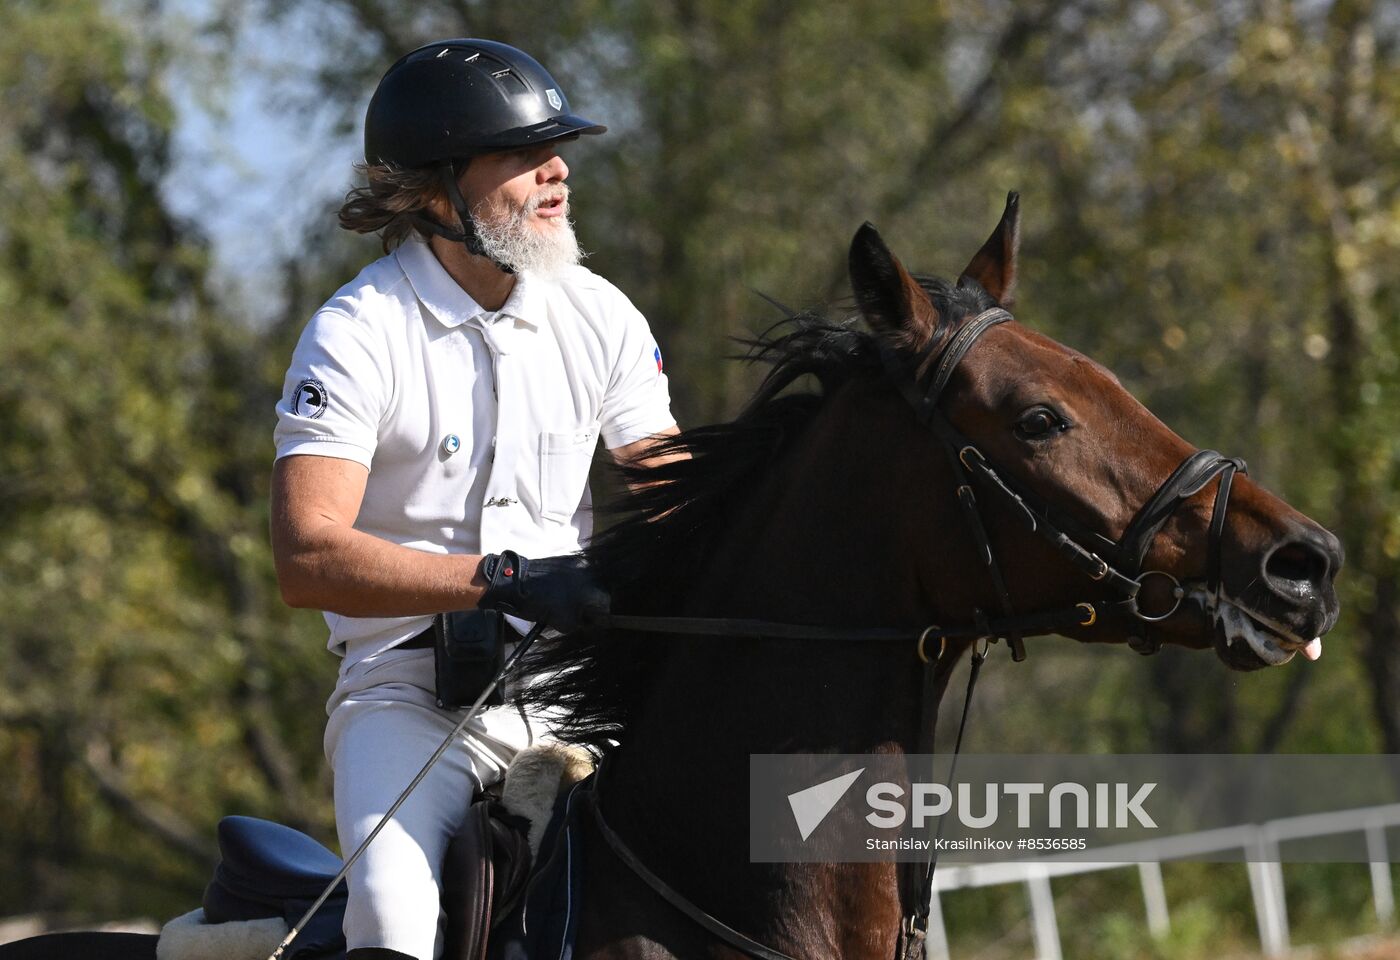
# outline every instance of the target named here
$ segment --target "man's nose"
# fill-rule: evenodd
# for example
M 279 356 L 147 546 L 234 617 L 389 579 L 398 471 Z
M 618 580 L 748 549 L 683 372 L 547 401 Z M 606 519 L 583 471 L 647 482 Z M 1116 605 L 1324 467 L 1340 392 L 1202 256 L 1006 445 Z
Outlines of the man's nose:
M 569 169 L 560 155 L 556 153 L 537 169 L 537 183 L 541 185 L 552 182 L 563 182 L 569 176 Z

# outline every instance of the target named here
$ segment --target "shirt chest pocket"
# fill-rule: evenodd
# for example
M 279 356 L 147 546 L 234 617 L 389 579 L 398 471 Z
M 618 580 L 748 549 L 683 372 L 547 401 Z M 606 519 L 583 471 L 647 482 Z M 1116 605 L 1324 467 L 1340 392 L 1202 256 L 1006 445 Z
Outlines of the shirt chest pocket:
M 563 523 L 569 522 L 578 508 L 585 490 L 598 434 L 596 425 L 570 431 L 542 433 L 540 439 L 540 470 L 541 514 L 544 518 Z

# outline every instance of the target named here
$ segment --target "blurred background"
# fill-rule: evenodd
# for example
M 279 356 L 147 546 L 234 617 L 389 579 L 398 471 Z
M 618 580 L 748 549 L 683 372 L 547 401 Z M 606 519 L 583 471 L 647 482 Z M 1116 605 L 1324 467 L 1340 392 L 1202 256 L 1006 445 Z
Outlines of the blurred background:
M 907 0 L 572 0 L 568 4 L 466 0 L 0 0 L 0 856 L 0 914 L 37 914 L 54 923 L 175 915 L 195 907 L 214 860 L 214 823 L 229 812 L 278 818 L 333 842 L 329 784 L 321 751 L 324 701 L 336 677 L 320 617 L 279 602 L 266 535 L 274 408 L 293 343 L 312 310 L 380 250 L 335 228 L 333 212 L 350 184 L 365 103 L 385 66 L 426 40 L 475 34 L 530 50 L 562 81 L 575 108 L 612 129 L 570 149 L 576 218 L 589 265 L 632 296 L 659 336 L 683 426 L 731 417 L 753 386 L 727 338 L 764 328 L 776 317 L 755 290 L 799 307 L 846 296 L 845 249 L 856 226 L 871 219 L 912 269 L 956 275 L 995 224 L 1008 188 L 1023 193 L 1021 320 L 1103 361 L 1166 422 L 1193 442 L 1247 457 L 1253 475 L 1344 538 L 1344 617 L 1318 661 L 1240 676 L 1209 655 L 1037 644 L 1030 663 L 987 671 L 968 750 L 1090 752 L 1400 752 L 1400 6 L 1359 0 Z M 1169 865 L 1167 891 L 1181 917 L 1170 941 L 1147 941 L 1138 906 L 1101 878 L 1056 887 L 1069 956 L 1213 956 L 1254 936 L 1243 869 Z M 1367 931 L 1365 865 L 1291 872 L 1296 919 L 1317 942 Z M 944 906 L 957 956 L 1024 955 L 1024 896 L 954 895 Z

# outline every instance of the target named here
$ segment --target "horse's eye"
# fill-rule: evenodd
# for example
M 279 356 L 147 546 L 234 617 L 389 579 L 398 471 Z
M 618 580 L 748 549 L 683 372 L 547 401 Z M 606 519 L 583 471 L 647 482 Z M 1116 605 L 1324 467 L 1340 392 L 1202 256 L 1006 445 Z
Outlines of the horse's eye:
M 1032 440 L 1043 439 L 1068 428 L 1068 424 L 1054 411 L 1044 406 L 1033 408 L 1022 416 L 1015 426 L 1015 432 L 1023 439 Z

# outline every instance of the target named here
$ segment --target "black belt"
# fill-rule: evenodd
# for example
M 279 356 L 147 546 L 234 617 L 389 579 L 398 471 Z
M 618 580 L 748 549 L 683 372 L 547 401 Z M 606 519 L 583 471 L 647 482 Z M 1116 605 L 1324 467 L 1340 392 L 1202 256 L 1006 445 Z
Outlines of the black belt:
M 397 645 L 396 649 L 435 649 L 435 627 L 430 627 Z M 509 636 L 519 637 L 519 632 L 512 627 Z M 512 648 L 515 640 L 507 640 L 507 646 Z
M 435 645 L 435 628 L 431 627 L 397 645 L 399 649 L 433 649 Z

